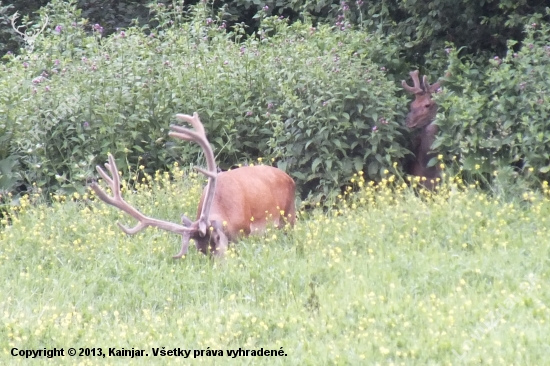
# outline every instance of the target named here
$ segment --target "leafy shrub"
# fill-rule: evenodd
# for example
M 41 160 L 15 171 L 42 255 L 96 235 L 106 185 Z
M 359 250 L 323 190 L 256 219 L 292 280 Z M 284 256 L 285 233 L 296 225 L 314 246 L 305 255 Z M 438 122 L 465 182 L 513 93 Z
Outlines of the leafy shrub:
M 442 133 L 433 146 L 460 157 L 458 162 L 466 173 L 479 177 L 489 178 L 493 172 L 503 167 L 512 166 L 529 178 L 548 179 L 550 170 L 550 152 L 547 147 L 550 142 L 550 130 L 547 125 L 550 114 L 550 87 L 548 83 L 550 76 L 550 28 L 546 23 L 527 26 L 524 46 L 517 52 L 513 51 L 514 41 L 509 41 L 509 50 L 505 58 L 501 59 L 497 56 L 490 60 L 486 69 L 481 70 L 470 62 L 454 62 L 454 66 L 451 89 L 462 88 L 462 93 L 450 91 L 440 97 L 440 104 L 445 112 L 439 115 L 438 123 L 441 127 Z
M 80 191 L 93 174 L 94 165 L 105 162 L 107 152 L 113 153 L 121 170 L 140 164 L 151 174 L 177 159 L 196 160 L 197 146 L 179 143 L 167 138 L 167 128 L 176 113 L 199 113 L 216 152 L 219 165 L 225 169 L 239 162 L 254 161 L 258 158 L 273 159 L 279 167 L 289 172 L 301 185 L 325 195 L 364 168 L 367 179 L 376 179 L 406 153 L 399 124 L 406 104 L 405 98 L 395 98 L 396 84 L 386 78 L 384 67 L 370 60 L 386 52 L 385 59 L 397 58 L 397 48 L 389 46 L 381 36 L 346 29 L 336 30 L 327 25 L 314 28 L 310 24 L 298 22 L 290 25 L 282 18 L 264 17 L 257 35 L 244 39 L 244 29 L 238 25 L 230 32 L 226 32 L 224 22 L 211 16 L 205 3 L 193 8 L 191 20 L 186 21 L 181 12 L 158 5 L 153 7 L 159 27 L 147 35 L 136 26 L 103 38 L 100 32 L 85 33 L 85 20 L 75 21 L 77 11 L 72 3 L 53 1 L 49 4 L 51 29 L 20 56 L 12 56 L 2 72 L 1 109 L 8 111 L 0 117 L 0 124 L 10 135 L 10 155 L 17 156 L 26 184 L 35 182 L 39 188 L 50 190 Z

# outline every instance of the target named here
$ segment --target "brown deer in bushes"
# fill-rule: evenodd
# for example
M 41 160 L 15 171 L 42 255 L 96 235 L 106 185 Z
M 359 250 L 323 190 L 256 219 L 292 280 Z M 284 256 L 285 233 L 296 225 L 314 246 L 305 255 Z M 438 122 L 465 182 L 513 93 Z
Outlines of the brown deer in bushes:
M 268 222 L 273 222 L 275 226 L 282 227 L 287 222 L 293 226 L 295 219 L 295 184 L 292 178 L 281 170 L 270 166 L 249 166 L 218 173 L 212 149 L 206 137 L 203 125 L 200 121 L 197 112 L 192 116 L 180 114 L 176 115 L 179 120 L 187 122 L 193 126 L 194 130 L 171 124 L 169 136 L 198 143 L 204 151 L 207 163 L 207 169 L 194 167 L 208 178 L 208 182 L 203 192 L 198 208 L 196 222 L 184 216 L 181 217 L 183 225 L 147 217 L 122 199 L 120 188 L 120 178 L 112 155 L 108 156 L 109 163 L 104 165 L 111 173 L 112 179 L 99 165 L 95 168 L 112 190 L 114 196 L 109 196 L 95 182 L 90 186 L 101 200 L 127 213 L 139 222 L 135 227 L 129 228 L 119 223 L 119 227 L 127 234 L 134 234 L 150 226 L 155 227 L 182 235 L 181 251 L 173 257 L 180 258 L 187 253 L 190 239 L 195 241 L 197 249 L 205 255 L 209 251 L 216 256 L 223 256 L 227 249 L 229 241 L 235 240 L 238 236 L 263 231 Z
M 438 126 L 432 123 L 435 118 L 437 112 L 438 106 L 432 99 L 432 94 L 441 86 L 439 81 L 431 85 L 428 82 L 427 76 L 423 76 L 422 81 L 419 80 L 419 72 L 416 70 L 409 73 L 414 83 L 412 87 L 407 84 L 405 80 L 402 81 L 402 85 L 405 90 L 415 95 L 415 100 L 411 103 L 409 112 L 406 118 L 406 126 L 412 129 L 416 128 L 420 130 L 419 134 L 413 139 L 413 151 L 415 158 L 408 169 L 407 173 L 420 177 L 425 177 L 421 183 L 426 189 L 433 190 L 437 183 L 440 173 L 436 166 L 428 167 L 428 162 L 436 155 L 430 150 L 438 130 Z

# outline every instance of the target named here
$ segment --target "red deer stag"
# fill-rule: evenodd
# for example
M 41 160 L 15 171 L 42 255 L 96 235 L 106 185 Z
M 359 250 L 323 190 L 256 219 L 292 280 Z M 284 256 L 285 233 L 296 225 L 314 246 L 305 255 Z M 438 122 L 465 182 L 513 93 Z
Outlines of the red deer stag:
M 422 182 L 422 185 L 429 190 L 433 190 L 440 176 L 439 172 L 436 166 L 428 167 L 428 162 L 436 155 L 430 151 L 436 135 L 438 131 L 438 126 L 432 123 L 435 118 L 437 112 L 438 106 L 432 99 L 432 95 L 440 86 L 440 81 L 430 85 L 425 75 L 420 83 L 418 69 L 409 73 L 414 83 L 412 87 L 407 84 L 405 80 L 402 81 L 402 85 L 405 90 L 415 95 L 415 100 L 411 103 L 410 110 L 406 118 L 406 126 L 410 128 L 416 128 L 421 129 L 419 134 L 413 141 L 413 151 L 415 155 L 415 159 L 410 168 L 408 173 L 420 177 L 425 177 L 426 180 Z
M 283 227 L 286 221 L 292 225 L 295 221 L 295 184 L 292 178 L 281 170 L 270 166 L 249 166 L 218 173 L 213 152 L 197 113 L 192 116 L 180 114 L 176 115 L 179 120 L 187 122 L 195 128 L 192 130 L 171 124 L 169 136 L 198 143 L 204 151 L 208 169 L 194 168 L 209 178 L 198 207 L 196 222 L 184 216 L 181 217 L 183 225 L 151 218 L 143 214 L 123 200 L 120 189 L 120 178 L 112 155 L 108 156 L 109 163 L 104 165 L 111 173 L 111 179 L 99 165 L 95 168 L 112 190 L 114 196 L 109 196 L 95 182 L 90 186 L 101 200 L 127 213 L 139 222 L 135 227 L 129 228 L 118 223 L 119 227 L 127 234 L 134 234 L 150 226 L 155 227 L 182 235 L 182 244 L 180 252 L 173 257 L 180 258 L 187 253 L 190 239 L 194 239 L 197 249 L 204 254 L 209 251 L 219 257 L 223 256 L 228 246 L 228 242 L 234 240 L 239 236 L 263 231 L 270 220 L 277 227 Z

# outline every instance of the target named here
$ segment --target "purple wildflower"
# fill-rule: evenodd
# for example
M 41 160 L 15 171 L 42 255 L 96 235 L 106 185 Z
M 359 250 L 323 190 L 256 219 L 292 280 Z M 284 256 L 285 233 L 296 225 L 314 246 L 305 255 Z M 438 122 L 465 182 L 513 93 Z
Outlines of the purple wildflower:
M 103 27 L 96 23 L 92 27 L 93 31 L 95 31 L 99 33 L 102 33 L 103 31 Z
M 341 8 L 343 12 L 344 10 L 344 12 L 349 10 L 349 6 L 345 1 L 341 1 Z

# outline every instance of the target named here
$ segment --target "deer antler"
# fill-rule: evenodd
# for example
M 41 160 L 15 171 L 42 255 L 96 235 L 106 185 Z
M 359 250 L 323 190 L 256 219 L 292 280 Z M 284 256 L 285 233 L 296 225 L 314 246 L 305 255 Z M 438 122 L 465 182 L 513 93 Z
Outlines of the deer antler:
M 405 80 L 402 80 L 402 87 L 409 92 L 415 94 L 421 94 L 425 92 L 419 80 L 419 72 L 420 71 L 417 70 L 410 72 L 410 75 L 413 80 L 414 86 L 412 86 L 412 87 L 407 84 Z M 424 75 L 424 81 L 426 77 Z
M 207 228 L 210 224 L 209 219 L 210 210 L 215 191 L 216 184 L 217 170 L 215 161 L 213 151 L 206 137 L 204 128 L 196 112 L 192 116 L 181 114 L 177 114 L 176 117 L 180 120 L 190 123 L 195 129 L 195 131 L 190 130 L 181 126 L 171 125 L 170 129 L 176 132 L 170 132 L 169 136 L 178 138 L 189 141 L 194 141 L 198 143 L 204 151 L 207 162 L 208 171 L 196 166 L 195 169 L 207 176 L 208 180 L 205 197 L 199 219 L 199 234 L 205 237 Z M 188 218 L 182 217 L 183 221 L 190 221 Z
M 437 81 L 437 82 L 431 85 L 430 85 L 428 81 L 428 77 L 425 75 L 424 74 L 423 80 L 423 84 L 424 88 L 427 93 L 433 93 L 439 89 L 441 81 Z
M 207 187 L 207 191 L 199 220 L 195 222 L 184 216 L 182 216 L 183 225 L 156 219 L 146 216 L 122 199 L 120 188 L 120 179 L 114 159 L 110 153 L 108 156 L 108 162 L 104 166 L 111 172 L 112 179 L 100 166 L 96 166 L 96 170 L 110 187 L 113 193 L 112 197 L 102 190 L 96 182 L 91 183 L 91 187 L 99 198 L 108 204 L 113 206 L 125 212 L 137 220 L 138 224 L 132 228 L 127 227 L 119 223 L 116 224 L 127 234 L 132 235 L 137 233 L 149 226 L 155 227 L 182 235 L 182 246 L 180 252 L 173 257 L 178 259 L 187 253 L 190 238 L 198 232 L 200 236 L 205 236 L 207 229 L 210 225 L 209 217 L 210 209 L 215 192 L 216 178 L 217 174 L 213 151 L 206 137 L 203 125 L 200 121 L 197 112 L 192 116 L 178 114 L 176 117 L 181 120 L 188 122 L 195 128 L 195 131 L 182 127 L 173 125 L 169 128 L 175 132 L 169 132 L 170 136 L 189 141 L 195 141 L 201 146 L 205 153 L 208 166 L 208 171 L 197 167 L 196 169 L 206 175 L 209 181 Z
M 109 162 L 104 165 L 110 171 L 112 178 L 99 166 L 96 166 L 96 169 L 103 179 L 107 182 L 113 193 L 112 197 L 108 195 L 105 191 L 100 188 L 97 182 L 92 182 L 91 187 L 99 198 L 105 202 L 125 212 L 137 220 L 138 224 L 132 228 L 126 226 L 119 223 L 116 224 L 127 234 L 132 235 L 137 233 L 149 226 L 157 227 L 161 229 L 183 235 L 188 232 L 190 228 L 177 224 L 149 217 L 143 214 L 128 203 L 122 198 L 120 188 L 120 177 L 113 156 L 109 153 L 108 158 Z
M 12 27 L 16 33 L 20 35 L 29 46 L 31 49 L 33 48 L 35 39 L 44 31 L 49 21 L 49 18 L 46 14 L 45 17 L 44 23 L 39 31 L 32 31 L 26 30 L 24 33 L 18 30 L 22 26 L 16 27 L 15 22 L 19 17 L 18 12 L 15 12 L 11 18 L 11 23 Z

